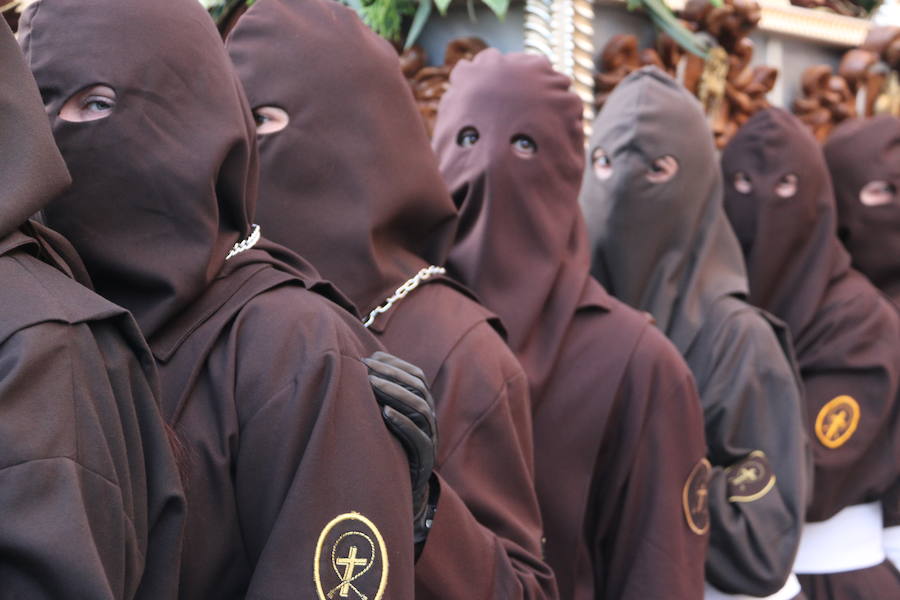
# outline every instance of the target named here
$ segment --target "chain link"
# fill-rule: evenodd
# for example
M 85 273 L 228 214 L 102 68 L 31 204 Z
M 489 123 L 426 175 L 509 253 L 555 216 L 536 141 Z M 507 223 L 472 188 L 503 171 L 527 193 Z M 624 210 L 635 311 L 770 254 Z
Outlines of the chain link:
M 234 244 L 233 248 L 229 252 L 226 257 L 226 261 L 241 253 L 252 248 L 259 240 L 261 236 L 261 229 L 259 225 L 253 224 L 254 228 L 250 235 L 245 239 Z
M 405 297 L 419 286 L 424 281 L 429 279 L 435 275 L 442 275 L 446 273 L 446 269 L 443 267 L 432 265 L 420 270 L 416 275 L 405 282 L 391 296 L 387 298 L 383 304 L 377 307 L 370 312 L 367 318 L 363 321 L 364 327 L 368 328 L 374 321 L 378 315 L 386 312 L 397 302 Z

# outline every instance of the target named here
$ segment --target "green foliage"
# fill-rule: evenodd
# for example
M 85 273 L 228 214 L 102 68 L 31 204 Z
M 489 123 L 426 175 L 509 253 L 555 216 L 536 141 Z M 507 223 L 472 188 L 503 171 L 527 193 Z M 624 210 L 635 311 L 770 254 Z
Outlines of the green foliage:
M 685 27 L 668 7 L 663 0 L 627 0 L 627 5 L 628 10 L 644 9 L 656 26 L 669 36 L 684 50 L 705 59 L 709 48 L 707 41 Z M 722 0 L 709 0 L 713 6 L 722 6 Z
M 439 13 L 443 16 L 446 15 L 446 12 L 452 0 L 434 0 L 434 4 L 438 9 Z
M 432 12 L 432 5 L 430 0 L 425 0 L 420 2 L 409 29 L 405 49 L 410 48 L 419 36 Z
M 404 17 L 411 17 L 417 12 L 416 0 L 373 0 L 367 3 L 363 1 L 361 16 L 366 24 L 370 26 L 377 34 L 391 41 L 400 41 L 402 34 Z
M 404 41 L 405 31 L 405 47 L 409 48 L 415 43 L 433 13 L 433 8 L 437 8 L 438 14 L 445 15 L 453 0 L 337 0 L 355 10 L 369 27 L 379 35 L 393 42 Z M 500 20 L 504 19 L 509 7 L 509 0 L 481 0 Z
M 238 5 L 245 3 L 249 6 L 253 4 L 256 0 L 201 0 L 201 2 L 207 9 L 216 24 L 218 25 L 227 18 Z
M 501 22 L 503 21 L 508 11 L 509 5 L 509 0 L 482 0 L 486 6 L 488 6 Z

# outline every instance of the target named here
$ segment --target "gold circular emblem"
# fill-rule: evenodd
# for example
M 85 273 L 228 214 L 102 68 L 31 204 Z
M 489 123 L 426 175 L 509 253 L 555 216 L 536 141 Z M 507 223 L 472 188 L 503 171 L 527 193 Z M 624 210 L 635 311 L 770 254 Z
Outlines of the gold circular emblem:
M 389 565 L 385 542 L 374 523 L 360 513 L 350 512 L 335 517 L 323 528 L 317 543 L 314 561 L 314 580 L 319 600 L 333 600 L 343 598 L 353 598 L 357 600 L 381 600 L 387 585 Z
M 705 457 L 694 466 L 684 485 L 682 495 L 684 514 L 689 527 L 696 535 L 704 535 L 709 530 L 710 522 L 708 504 L 708 484 L 712 469 L 709 461 Z
M 860 407 L 855 399 L 847 395 L 842 395 L 836 397 L 824 405 L 817 415 L 815 426 L 815 432 L 818 439 L 825 447 L 833 449 L 840 447 L 849 440 L 856 430 L 860 419 Z
M 726 486 L 729 502 L 752 502 L 765 496 L 775 486 L 776 478 L 772 471 L 768 460 L 764 452 L 757 450 L 752 452 L 747 456 L 729 467 L 725 468 Z

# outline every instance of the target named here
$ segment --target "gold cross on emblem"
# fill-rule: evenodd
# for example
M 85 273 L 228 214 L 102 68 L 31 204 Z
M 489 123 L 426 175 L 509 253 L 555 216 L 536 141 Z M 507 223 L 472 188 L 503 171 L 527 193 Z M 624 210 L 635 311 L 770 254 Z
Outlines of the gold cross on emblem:
M 850 439 L 855 432 L 859 423 L 861 411 L 859 403 L 852 397 L 848 395 L 842 395 L 836 397 L 824 405 L 817 415 L 814 430 L 820 442 L 827 448 L 835 449 L 841 446 Z
M 344 571 L 341 577 L 341 583 L 338 588 L 338 593 L 340 597 L 348 597 L 351 586 L 352 587 L 351 583 L 354 579 L 354 572 L 357 567 L 363 567 L 368 564 L 368 559 L 357 558 L 357 554 L 358 550 L 356 546 L 351 546 L 348 556 L 343 558 L 338 558 L 336 561 L 337 565 L 344 567 Z
M 697 489 L 696 494 L 697 498 L 696 503 L 694 508 L 694 512 L 700 513 L 704 510 L 708 493 L 707 487 L 704 485 Z
M 736 477 L 730 482 L 735 486 L 740 486 L 745 483 L 751 483 L 757 481 L 760 476 L 759 470 L 754 467 L 741 467 L 740 471 Z
M 841 410 L 836 413 L 827 416 L 827 428 L 825 436 L 828 440 L 833 441 L 837 439 L 843 432 L 847 425 L 847 411 Z
M 335 516 L 322 530 L 317 541 L 313 565 L 313 576 L 318 600 L 383 600 L 388 581 L 389 561 L 386 545 L 375 523 L 360 513 L 353 511 Z

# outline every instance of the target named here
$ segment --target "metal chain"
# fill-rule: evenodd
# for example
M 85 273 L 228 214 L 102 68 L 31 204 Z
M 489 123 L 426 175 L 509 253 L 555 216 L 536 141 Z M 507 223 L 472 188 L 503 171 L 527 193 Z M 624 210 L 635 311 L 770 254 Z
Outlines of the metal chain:
M 397 302 L 405 297 L 416 288 L 424 281 L 429 279 L 435 275 L 441 275 L 446 273 L 446 269 L 443 267 L 432 265 L 420 270 L 416 275 L 408 280 L 397 289 L 394 294 L 387 298 L 383 304 L 377 307 L 370 312 L 367 318 L 363 321 L 364 327 L 368 328 L 374 321 L 378 315 L 386 312 Z
M 261 229 L 259 225 L 253 224 L 254 228 L 250 235 L 245 239 L 234 244 L 233 248 L 229 252 L 226 257 L 226 261 L 241 253 L 252 248 L 259 240 L 261 236 Z

